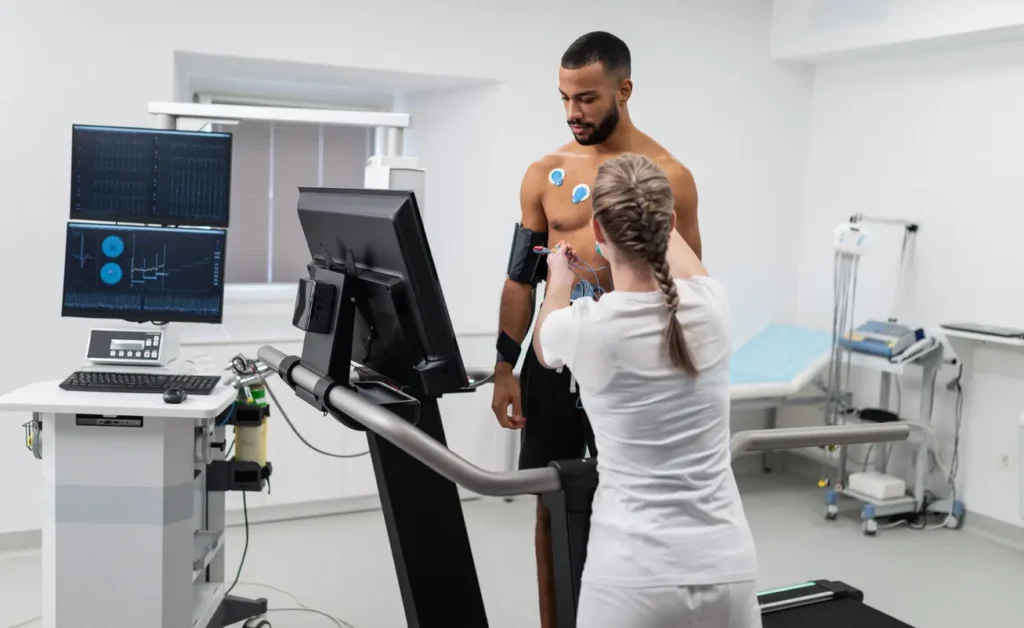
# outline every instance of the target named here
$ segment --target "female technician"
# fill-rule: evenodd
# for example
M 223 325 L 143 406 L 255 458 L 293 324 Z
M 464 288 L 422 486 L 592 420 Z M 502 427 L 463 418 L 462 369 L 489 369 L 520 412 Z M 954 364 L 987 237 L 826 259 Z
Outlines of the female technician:
M 761 622 L 756 596 L 757 560 L 754 546 L 731 469 L 728 367 L 731 347 L 726 296 L 722 286 L 712 278 L 676 230 L 672 191 L 664 173 L 647 158 L 625 154 L 600 167 L 593 189 L 593 228 L 600 253 L 608 260 L 615 289 L 596 300 L 588 297 L 569 302 L 576 281 L 574 251 L 563 242 L 548 258 L 550 277 L 533 344 L 539 360 L 550 369 L 567 365 L 575 377 L 597 441 L 599 477 L 576 625 L 588 628 L 760 628 Z

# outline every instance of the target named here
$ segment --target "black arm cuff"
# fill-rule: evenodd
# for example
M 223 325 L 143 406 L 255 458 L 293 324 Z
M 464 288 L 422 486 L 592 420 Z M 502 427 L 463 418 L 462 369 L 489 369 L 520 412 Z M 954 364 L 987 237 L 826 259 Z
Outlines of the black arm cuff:
M 536 232 L 522 227 L 520 223 L 516 223 L 508 264 L 507 273 L 509 279 L 521 283 L 535 285 L 546 278 L 547 267 L 545 255 L 534 252 L 534 247 L 547 245 L 547 232 Z
M 517 364 L 521 353 L 521 345 L 502 330 L 497 338 L 497 362 L 507 362 L 513 365 Z

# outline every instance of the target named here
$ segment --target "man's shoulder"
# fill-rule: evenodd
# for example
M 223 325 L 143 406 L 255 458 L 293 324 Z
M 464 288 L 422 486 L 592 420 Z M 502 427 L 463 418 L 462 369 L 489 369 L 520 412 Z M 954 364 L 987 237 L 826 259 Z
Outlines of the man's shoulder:
M 670 180 L 674 182 L 683 180 L 692 179 L 692 174 L 687 166 L 667 149 L 649 136 L 643 135 L 638 153 L 650 159 L 662 169 Z
M 556 168 L 563 167 L 575 158 L 578 159 L 581 155 L 580 147 L 574 142 L 568 142 L 543 155 L 531 163 L 530 170 L 544 171 L 545 177 L 549 171 Z

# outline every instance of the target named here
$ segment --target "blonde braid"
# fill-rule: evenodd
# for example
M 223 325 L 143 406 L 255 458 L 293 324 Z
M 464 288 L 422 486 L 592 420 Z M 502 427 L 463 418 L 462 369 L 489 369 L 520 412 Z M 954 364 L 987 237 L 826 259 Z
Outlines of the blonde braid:
M 606 236 L 625 254 L 649 264 L 664 296 L 669 318 L 664 337 L 672 364 L 690 374 L 696 374 L 696 368 L 687 349 L 682 326 L 676 315 L 679 307 L 679 292 L 671 273 L 667 258 L 674 208 L 674 199 L 668 179 L 660 168 L 646 157 L 628 154 L 608 161 L 600 167 L 593 191 L 594 218 L 601 226 Z

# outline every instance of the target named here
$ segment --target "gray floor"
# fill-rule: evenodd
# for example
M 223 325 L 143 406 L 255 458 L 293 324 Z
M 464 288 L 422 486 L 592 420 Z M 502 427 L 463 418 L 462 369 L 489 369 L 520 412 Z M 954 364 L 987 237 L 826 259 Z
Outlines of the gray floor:
M 877 538 L 864 537 L 853 512 L 827 523 L 821 515 L 821 493 L 809 483 L 778 475 L 743 478 L 744 502 L 758 543 L 762 589 L 818 578 L 844 580 L 863 589 L 870 604 L 919 628 L 961 628 L 965 626 L 1020 626 L 1024 612 L 1024 555 L 962 531 L 913 531 L 906 528 L 880 532 Z M 302 603 L 339 617 L 357 628 L 394 628 L 405 625 L 380 512 L 253 526 L 243 581 L 270 584 L 298 596 Z M 533 503 L 525 498 L 512 503 L 480 500 L 466 504 L 467 517 L 492 628 L 526 628 L 538 626 L 532 540 Z M 38 551 L 0 555 L 0 628 L 37 615 L 40 602 L 40 557 Z M 326 628 L 336 624 L 312 614 L 284 612 L 270 615 L 276 628 Z M 272 607 L 296 607 L 295 601 L 282 593 L 248 584 L 238 586 L 240 594 L 268 597 Z M 237 564 L 244 538 L 239 528 L 230 532 L 228 556 L 231 565 Z

